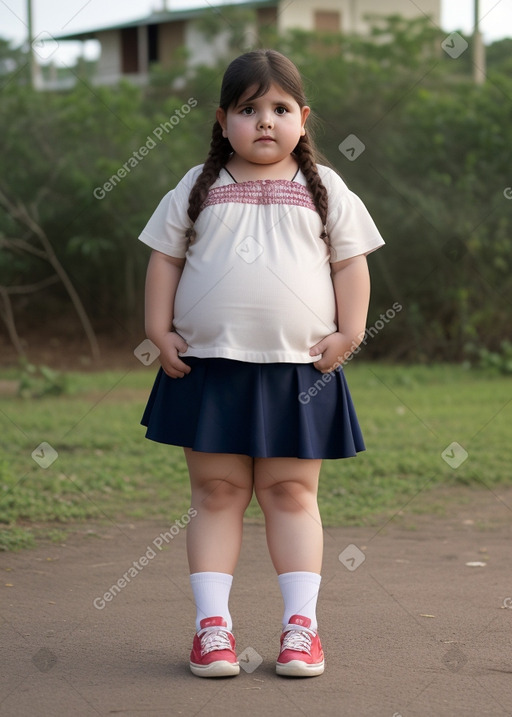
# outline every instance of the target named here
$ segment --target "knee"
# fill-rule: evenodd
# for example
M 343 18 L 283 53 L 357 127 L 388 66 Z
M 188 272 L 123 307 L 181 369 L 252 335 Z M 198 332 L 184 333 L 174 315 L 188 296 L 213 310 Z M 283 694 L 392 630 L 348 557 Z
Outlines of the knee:
M 273 510 L 290 513 L 298 513 L 309 509 L 317 503 L 316 491 L 309 488 L 298 481 L 290 480 L 288 481 L 283 481 L 269 485 L 256 487 L 255 492 L 258 502 L 264 513 Z
M 192 492 L 192 501 L 195 507 L 214 512 L 221 511 L 230 507 L 245 511 L 252 497 L 252 486 L 241 486 L 233 483 L 225 479 L 217 479 L 207 481 L 194 488 Z

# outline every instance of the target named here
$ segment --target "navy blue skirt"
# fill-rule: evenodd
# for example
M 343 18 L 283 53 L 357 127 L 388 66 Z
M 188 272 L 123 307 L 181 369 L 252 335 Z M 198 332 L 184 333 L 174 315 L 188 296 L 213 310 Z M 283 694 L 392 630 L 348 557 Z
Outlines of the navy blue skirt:
M 342 368 L 324 375 L 311 364 L 274 363 L 258 364 L 219 358 L 204 359 L 189 357 L 182 359 L 193 369 L 184 378 L 171 379 L 160 368 L 141 422 L 147 428 L 146 437 L 157 442 L 187 447 L 200 452 L 244 454 L 253 457 L 293 457 L 311 459 L 333 459 L 351 457 L 366 449 Z

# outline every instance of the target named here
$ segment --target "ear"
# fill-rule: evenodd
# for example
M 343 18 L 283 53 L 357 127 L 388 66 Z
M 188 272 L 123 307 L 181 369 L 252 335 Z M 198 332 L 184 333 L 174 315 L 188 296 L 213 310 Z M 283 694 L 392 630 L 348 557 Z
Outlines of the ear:
M 221 126 L 223 131 L 222 133 L 223 137 L 227 138 L 227 114 L 223 108 L 219 107 L 216 112 L 216 118 Z
M 305 136 L 305 124 L 308 117 L 311 111 L 309 106 L 303 106 L 301 110 L 301 136 Z

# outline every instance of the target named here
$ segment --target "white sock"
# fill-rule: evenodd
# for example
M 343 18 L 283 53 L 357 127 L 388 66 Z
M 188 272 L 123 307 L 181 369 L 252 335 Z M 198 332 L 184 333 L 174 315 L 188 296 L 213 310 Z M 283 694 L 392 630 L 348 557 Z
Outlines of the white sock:
M 292 615 L 298 614 L 306 617 L 311 620 L 311 629 L 317 631 L 316 607 L 321 579 L 320 575 L 316 573 L 301 571 L 279 574 L 278 577 L 279 584 L 283 598 L 284 604 L 283 627 L 286 627 Z
M 205 618 L 219 616 L 223 617 L 226 621 L 228 630 L 232 631 L 232 621 L 228 606 L 229 596 L 233 578 L 230 574 L 215 572 L 200 572 L 189 575 L 196 607 L 196 631 L 200 630 L 200 621 Z

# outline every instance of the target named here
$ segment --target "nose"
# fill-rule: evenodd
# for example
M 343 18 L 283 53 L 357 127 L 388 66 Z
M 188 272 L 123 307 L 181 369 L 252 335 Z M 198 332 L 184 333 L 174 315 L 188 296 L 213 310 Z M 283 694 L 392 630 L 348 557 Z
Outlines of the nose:
M 264 115 L 260 116 L 258 123 L 258 128 L 261 129 L 271 129 L 273 126 L 273 119 L 271 115 L 266 113 Z

